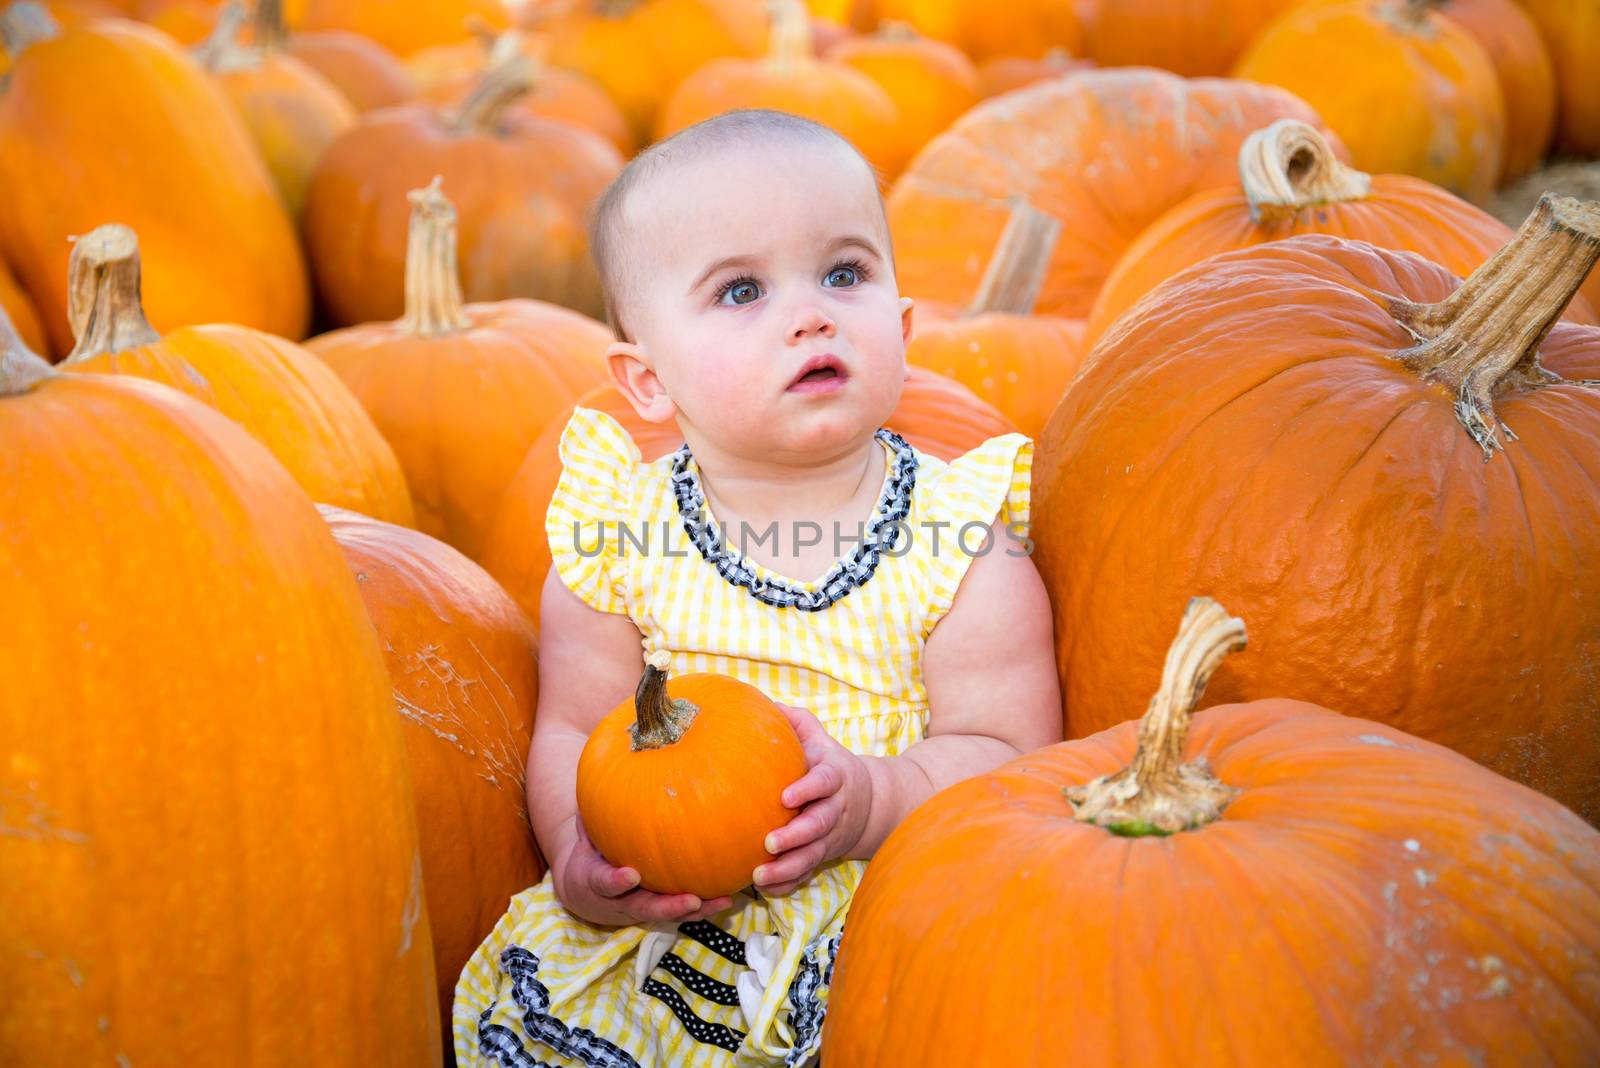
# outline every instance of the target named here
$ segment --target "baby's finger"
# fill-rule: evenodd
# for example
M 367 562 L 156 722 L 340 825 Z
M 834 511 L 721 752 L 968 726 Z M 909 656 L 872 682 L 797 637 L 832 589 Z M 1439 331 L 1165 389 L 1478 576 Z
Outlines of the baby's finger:
M 810 802 L 835 795 L 843 785 L 843 776 L 839 768 L 830 763 L 819 763 L 809 769 L 806 774 L 785 788 L 780 796 L 780 802 L 790 809 L 800 809 Z
M 753 873 L 753 881 L 756 888 L 764 893 L 769 892 L 769 888 L 802 878 L 816 867 L 824 859 L 825 845 L 819 841 L 806 846 L 785 852 L 782 856 L 758 866 Z
M 786 825 L 769 833 L 764 841 L 764 845 L 768 852 L 775 855 L 824 839 L 837 825 L 841 810 L 839 802 L 831 797 L 809 805 Z
M 705 902 L 702 907 L 691 914 L 681 918 L 680 922 L 689 922 L 707 919 L 731 907 L 732 901 L 731 897 L 724 896 Z
M 599 897 L 613 899 L 632 891 L 640 884 L 640 874 L 634 869 L 613 867 L 603 861 L 594 865 L 585 872 L 586 883 L 591 891 Z
M 692 894 L 662 895 L 643 890 L 637 890 L 616 900 L 618 908 L 640 922 L 672 922 L 685 920 L 702 908 L 703 904 L 700 898 Z
M 778 707 L 782 710 L 804 747 L 809 740 L 825 732 L 815 715 L 804 709 L 779 703 Z

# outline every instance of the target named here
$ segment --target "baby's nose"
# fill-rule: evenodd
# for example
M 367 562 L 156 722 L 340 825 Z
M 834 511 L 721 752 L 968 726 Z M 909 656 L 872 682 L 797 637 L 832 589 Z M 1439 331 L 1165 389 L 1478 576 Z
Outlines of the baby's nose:
M 790 335 L 792 341 L 812 336 L 833 337 L 835 332 L 835 326 L 831 318 L 820 308 L 813 305 L 798 309 Z

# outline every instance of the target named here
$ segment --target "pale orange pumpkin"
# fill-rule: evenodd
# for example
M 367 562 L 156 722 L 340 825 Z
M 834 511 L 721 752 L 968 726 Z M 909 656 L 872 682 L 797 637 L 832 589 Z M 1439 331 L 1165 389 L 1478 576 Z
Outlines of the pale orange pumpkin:
M 510 113 L 511 105 L 534 86 L 537 74 L 526 57 L 514 54 L 487 72 L 461 106 L 447 114 L 416 104 L 367 113 L 322 155 L 310 184 L 303 226 L 323 305 L 334 324 L 345 325 L 396 318 L 402 313 L 410 191 L 442 176 L 459 213 L 462 270 L 459 283 L 469 301 L 482 302 L 524 297 L 555 302 L 591 315 L 602 312 L 600 281 L 589 256 L 586 220 L 593 202 L 622 168 L 619 153 L 600 136 L 572 125 Z
M 601 324 L 561 307 L 527 300 L 464 304 L 456 275 L 455 212 L 436 184 L 414 194 L 404 297 L 406 316 L 396 321 L 370 323 L 322 334 L 306 343 L 355 393 L 396 453 L 410 486 L 420 529 L 476 559 L 504 489 L 540 432 L 606 375 L 602 356 L 612 336 Z
M 609 713 L 592 732 L 579 759 L 576 780 L 578 813 L 598 852 L 612 864 L 637 870 L 642 888 L 662 893 L 691 893 L 707 901 L 749 887 L 755 868 L 770 857 L 764 846 L 765 836 L 797 814 L 781 803 L 782 790 L 806 774 L 807 762 L 799 741 L 782 710 L 756 687 L 728 676 L 696 672 L 667 680 L 670 653 L 652 653 L 635 696 Z
M 927 36 L 955 45 L 975 61 L 1005 56 L 1038 57 L 1053 48 L 1063 48 L 1076 55 L 1083 52 L 1083 29 L 1075 4 L 1053 0 L 1020 0 L 999 4 L 978 0 L 877 0 L 871 5 L 877 18 L 908 23 Z
M 1308 102 L 1348 145 L 1354 164 L 1367 172 L 1409 174 L 1426 179 L 1483 206 L 1488 201 L 1501 174 L 1506 145 L 1505 99 L 1487 54 L 1464 28 L 1435 11 L 1430 0 L 1352 0 L 1346 3 L 1312 3 L 1293 9 L 1260 34 L 1233 70 L 1236 77 L 1284 87 Z
M 381 653 L 353 580 L 315 509 L 279 463 L 231 420 L 162 385 L 124 377 L 62 373 L 0 338 L 0 602 L 7 612 L 5 694 L 0 711 L 0 979 L 7 1005 L 0 1017 L 0 1061 L 13 1066 L 76 1063 L 437 1066 L 440 1038 L 429 930 L 406 759 Z
M 1163 282 L 1104 335 L 1038 440 L 1033 475 L 1035 561 L 1052 596 L 1069 737 L 1085 736 L 1132 717 L 1152 684 L 1166 639 L 1148 612 L 1176 612 L 1195 588 L 1216 592 L 1271 625 L 1256 651 L 1228 662 L 1212 687 L 1219 703 L 1265 693 L 1325 695 L 1341 709 L 1447 745 L 1600 821 L 1600 721 L 1590 666 L 1600 654 L 1594 624 L 1600 572 L 1586 563 L 1600 548 L 1600 468 L 1589 462 L 1600 425 L 1600 328 L 1561 322 L 1559 314 L 1600 254 L 1600 204 L 1547 197 L 1509 244 L 1463 281 L 1416 255 L 1321 235 L 1294 237 L 1213 257 Z
M 503 493 L 479 558 L 486 569 L 510 592 L 537 627 L 539 621 L 541 592 L 551 564 L 544 518 L 560 475 L 559 440 L 571 409 L 551 421 L 531 446 Z M 888 424 L 917 448 L 946 462 L 988 440 L 1017 430 L 1006 416 L 956 381 L 921 367 L 912 366 L 900 401 Z M 662 457 L 682 443 L 676 424 L 648 423 L 641 419 L 616 387 L 607 381 L 579 397 L 575 405 L 606 412 L 621 423 L 648 462 Z
M 549 63 L 583 72 L 602 86 L 628 117 L 636 143 L 645 144 L 654 136 L 659 110 L 677 86 L 702 66 L 717 58 L 760 56 L 768 37 L 763 0 L 577 0 L 551 5 L 529 4 L 525 10 L 526 25 L 544 34 L 549 43 Z
M 393 0 L 305 0 L 303 14 L 291 23 L 295 28 L 308 31 L 347 30 L 359 33 L 375 41 L 397 56 L 404 58 L 421 49 L 467 38 L 471 33 L 471 20 L 477 19 L 497 30 L 508 26 L 511 20 L 506 5 L 499 0 L 408 0 L 400 4 Z
M 68 239 L 113 218 L 138 229 L 152 264 L 144 285 L 145 306 L 157 330 L 204 322 L 235 322 L 294 339 L 304 335 L 309 315 L 308 279 L 294 228 L 255 146 L 220 89 L 168 37 L 146 26 L 109 19 L 38 41 L 22 50 L 0 99 L 0 185 L 0 245 L 36 304 L 55 352 L 62 355 L 73 347 L 67 316 Z
M 1469 1063 L 1589 1066 L 1600 1036 L 1600 835 L 1558 805 L 1445 749 L 1385 725 L 1334 713 L 1302 700 L 1273 697 L 1191 713 L 1225 653 L 1244 646 L 1244 626 L 1209 601 L 1192 603 L 1142 721 L 1043 749 L 945 790 L 914 811 L 879 848 L 855 897 L 835 968 L 821 1050 L 823 1064 L 910 1068 L 1172 1065 L 1196 1066 Z
M 893 100 L 897 108 L 898 160 L 889 176 L 894 177 L 925 144 L 981 99 L 977 69 L 956 47 L 921 35 L 903 24 L 885 24 L 876 35 L 850 37 L 824 53 L 828 59 L 855 68 L 873 80 Z
M 1189 77 L 1227 75 L 1246 48 L 1272 21 L 1304 0 L 1099 0 L 1086 19 L 1085 55 L 1101 66 L 1153 66 Z
M 988 259 L 1007 221 L 1012 196 L 1021 196 L 1062 223 L 1062 236 L 1038 299 L 1040 313 L 1075 318 L 1085 317 L 1103 280 L 1122 251 L 1165 210 L 1201 189 L 1233 180 L 1238 147 L 1249 133 L 1281 117 L 1297 118 L 1325 129 L 1310 108 L 1287 91 L 1242 81 L 1181 78 L 1151 69 L 1089 70 L 982 102 L 929 144 L 896 183 L 887 200 L 900 288 L 916 297 L 965 307 L 975 296 Z
M 161 336 L 151 328 L 140 303 L 141 261 L 137 239 L 130 229 L 113 223 L 84 235 L 73 245 L 69 310 L 78 342 L 60 368 L 77 372 L 131 376 L 156 381 L 183 392 L 238 422 L 279 460 L 312 500 L 346 507 L 403 525 L 414 523 L 412 504 L 398 460 L 356 398 L 325 365 L 299 345 L 247 327 L 223 324 L 183 327 Z
M 214 31 L 196 51 L 196 56 L 222 87 L 245 124 L 268 167 L 292 217 L 300 218 L 311 173 L 324 150 L 355 122 L 357 113 L 345 95 L 313 68 L 283 50 L 285 37 L 280 0 L 257 0 L 252 45 L 243 45 L 238 37 L 245 18 L 242 4 L 230 3 L 223 8 Z
M 904 149 L 897 123 L 898 110 L 893 99 L 872 78 L 850 66 L 812 54 L 808 17 L 799 0 L 777 0 L 773 7 L 772 34 L 768 55 L 760 59 L 730 58 L 712 60 L 685 79 L 668 97 L 657 119 L 655 133 L 661 139 L 698 122 L 737 108 L 767 108 L 800 115 L 834 129 L 865 156 L 885 181 L 894 175 L 903 161 Z
M 1493 66 L 1507 106 L 1506 147 L 1497 184 L 1504 185 L 1535 169 L 1542 162 L 1554 136 L 1556 97 L 1555 75 L 1550 55 L 1531 17 L 1512 0 L 1444 0 L 1437 9 L 1467 31 L 1484 51 Z
M 1248 136 L 1240 152 L 1238 184 L 1199 192 L 1157 219 L 1121 257 L 1102 286 L 1088 318 L 1085 342 L 1090 347 L 1143 295 L 1174 274 L 1215 254 L 1304 233 L 1324 233 L 1420 254 L 1456 274 L 1467 276 L 1512 236 L 1510 228 L 1478 208 L 1428 182 L 1406 175 L 1368 175 L 1339 163 L 1325 139 L 1311 126 L 1291 120 L 1281 120 Z M 1595 324 L 1594 308 L 1579 295 L 1565 313 L 1571 321 Z M 1588 288 L 1600 299 L 1599 276 Z
M 1019 199 L 995 252 L 975 302 L 956 317 L 918 321 L 914 338 L 907 348 L 907 361 L 957 380 L 998 409 L 1026 435 L 1036 437 L 1076 371 L 1084 355 L 1083 322 L 1031 314 L 1060 231 L 1060 224 Z
M 344 510 L 319 507 L 352 572 L 383 649 L 408 755 L 444 1034 L 449 1036 L 454 987 L 464 964 L 505 911 L 512 895 L 539 881 L 544 870 L 527 815 L 524 774 L 537 697 L 536 645 L 532 628 L 510 597 L 479 567 L 448 546 L 421 533 Z

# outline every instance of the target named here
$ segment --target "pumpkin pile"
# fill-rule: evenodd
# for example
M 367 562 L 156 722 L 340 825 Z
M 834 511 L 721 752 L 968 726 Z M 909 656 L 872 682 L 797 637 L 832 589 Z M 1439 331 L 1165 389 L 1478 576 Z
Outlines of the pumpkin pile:
M 1013 430 L 1034 438 L 1031 546 L 1052 602 L 1066 742 L 939 794 L 896 831 L 867 869 L 828 1002 L 827 1064 L 1600 1062 L 1600 760 L 1600 169 L 1600 6 L 1568 0 L 1013 0 L 0 0 L 0 593 L 9 659 L 0 740 L 0 1063 L 207 1063 L 274 1064 L 448 1064 L 451 994 L 464 961 L 543 867 L 527 810 L 549 508 L 563 427 L 578 405 L 615 416 L 650 461 L 678 446 L 676 427 L 643 421 L 611 382 L 589 213 L 632 155 L 689 124 L 740 107 L 778 108 L 828 124 L 859 148 L 881 182 L 901 294 L 915 300 L 907 385 L 889 426 L 944 460 Z M 577 777 L 587 834 L 652 887 L 716 897 L 743 888 L 805 759 L 767 696 L 655 663 L 591 740 Z M 754 737 L 782 759 L 744 760 Z

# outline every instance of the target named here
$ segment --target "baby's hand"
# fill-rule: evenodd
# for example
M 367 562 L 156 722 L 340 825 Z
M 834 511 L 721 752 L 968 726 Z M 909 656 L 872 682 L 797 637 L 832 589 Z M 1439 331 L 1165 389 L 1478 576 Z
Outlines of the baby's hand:
M 638 888 L 640 877 L 635 869 L 614 867 L 598 853 L 579 820 L 577 839 L 565 858 L 553 867 L 553 885 L 558 898 L 569 911 L 592 924 L 618 926 L 659 922 L 684 922 L 706 918 L 730 906 L 731 900 L 728 896 L 705 901 L 692 894 L 665 895 Z
M 787 807 L 801 809 L 789 823 L 769 834 L 764 845 L 775 857 L 753 871 L 755 888 L 770 897 L 790 893 L 822 862 L 846 855 L 856 844 L 866 826 L 871 807 L 871 781 L 864 761 L 830 736 L 813 714 L 805 710 L 780 704 L 799 738 L 808 763 L 808 773 L 785 789 L 780 798 Z

